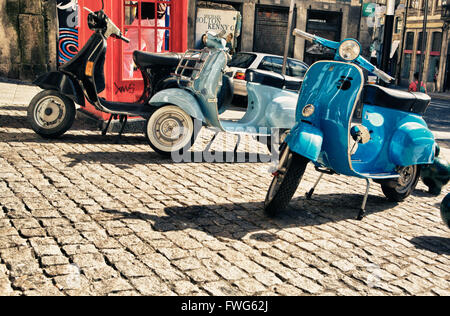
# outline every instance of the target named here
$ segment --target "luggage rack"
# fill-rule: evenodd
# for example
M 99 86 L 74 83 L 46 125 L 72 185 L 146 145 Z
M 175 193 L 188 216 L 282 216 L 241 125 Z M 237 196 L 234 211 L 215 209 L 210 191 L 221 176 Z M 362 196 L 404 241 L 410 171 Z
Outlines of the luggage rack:
M 190 83 L 193 81 L 198 79 L 207 61 L 211 55 L 211 51 L 208 49 L 199 50 L 195 49 L 190 49 L 185 52 L 183 57 L 180 61 L 176 69 L 174 74 L 177 78 L 179 83 L 182 81 L 186 81 Z

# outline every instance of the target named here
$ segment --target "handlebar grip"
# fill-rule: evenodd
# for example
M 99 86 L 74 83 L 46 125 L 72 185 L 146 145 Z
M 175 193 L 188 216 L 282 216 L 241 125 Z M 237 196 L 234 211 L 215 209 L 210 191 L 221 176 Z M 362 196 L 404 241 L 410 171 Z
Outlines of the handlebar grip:
M 392 77 L 387 74 L 381 70 L 377 68 L 375 68 L 372 72 L 378 77 L 382 80 L 387 83 L 389 83 L 394 80 L 396 79 Z
M 127 43 L 130 43 L 131 41 L 131 40 L 121 35 L 119 38 Z
M 303 31 L 299 29 L 294 29 L 293 34 L 295 36 L 304 38 L 304 39 L 309 41 L 312 42 L 315 40 L 315 36 L 309 33 Z

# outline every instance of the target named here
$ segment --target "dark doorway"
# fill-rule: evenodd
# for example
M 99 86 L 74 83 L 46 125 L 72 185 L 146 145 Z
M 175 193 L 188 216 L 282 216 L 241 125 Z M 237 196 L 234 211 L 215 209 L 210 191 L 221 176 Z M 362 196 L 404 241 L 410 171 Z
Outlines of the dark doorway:
M 341 38 L 342 12 L 334 12 L 314 10 L 308 10 L 306 31 L 309 33 L 314 34 L 327 39 L 340 42 Z M 304 61 L 310 65 L 319 60 L 329 59 L 333 59 L 335 52 L 327 49 L 323 49 L 320 45 L 305 42 L 305 55 Z
M 256 13 L 254 37 L 254 44 L 253 51 L 258 52 L 283 56 L 288 25 L 289 15 L 289 9 L 287 8 L 260 6 L 256 6 Z M 293 57 L 294 49 L 294 37 L 291 35 L 291 42 L 288 54 L 289 57 Z M 296 15 L 294 10 L 294 21 L 292 31 L 295 27 Z

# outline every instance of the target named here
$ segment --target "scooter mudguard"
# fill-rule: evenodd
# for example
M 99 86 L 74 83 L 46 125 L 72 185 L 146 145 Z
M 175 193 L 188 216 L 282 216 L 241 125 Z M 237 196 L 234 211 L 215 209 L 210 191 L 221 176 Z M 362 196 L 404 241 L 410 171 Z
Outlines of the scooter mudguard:
M 421 164 L 428 164 L 433 163 L 435 154 L 435 142 L 434 137 L 430 130 L 425 126 L 417 122 L 406 122 L 397 129 L 393 136 L 390 144 L 389 153 L 391 161 L 398 166 L 407 166 Z
M 286 141 L 292 151 L 297 153 L 309 159 L 314 162 L 318 160 L 321 151 L 323 140 L 323 134 L 321 130 L 309 124 L 305 123 L 300 123 L 295 125 L 288 136 L 287 135 Z
M 152 106 L 159 107 L 167 105 L 175 105 L 179 107 L 192 117 L 199 120 L 204 121 L 204 115 L 202 114 L 201 107 L 199 103 L 195 97 L 190 93 L 182 89 L 176 88 L 169 89 L 163 90 L 157 93 L 150 99 L 149 104 Z
M 67 75 L 61 72 L 49 72 L 37 78 L 34 82 L 34 84 L 45 90 L 55 90 L 66 96 L 72 100 L 77 104 L 85 107 L 85 100 L 83 92 L 80 86 L 77 82 L 73 80 Z

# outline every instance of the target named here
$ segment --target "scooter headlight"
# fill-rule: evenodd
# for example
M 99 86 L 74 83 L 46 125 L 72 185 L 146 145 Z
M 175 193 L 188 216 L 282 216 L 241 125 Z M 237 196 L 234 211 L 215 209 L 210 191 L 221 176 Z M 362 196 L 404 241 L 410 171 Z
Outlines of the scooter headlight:
M 307 118 L 308 117 L 312 116 L 314 114 L 315 110 L 315 106 L 311 104 L 306 105 L 303 109 L 302 112 L 303 117 Z
M 341 43 L 339 47 L 339 56 L 346 61 L 352 61 L 359 57 L 359 56 L 361 52 L 361 47 L 359 43 L 357 41 L 350 39 L 351 40 L 346 40 Z

